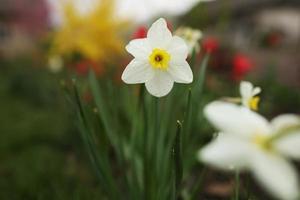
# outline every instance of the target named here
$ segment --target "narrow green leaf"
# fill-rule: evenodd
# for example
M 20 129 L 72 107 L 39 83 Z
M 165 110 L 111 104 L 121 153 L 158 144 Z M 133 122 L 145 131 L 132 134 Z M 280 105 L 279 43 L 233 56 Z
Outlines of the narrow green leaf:
M 193 71 L 194 69 L 196 64 L 197 58 L 197 53 L 195 48 L 193 48 L 191 57 L 190 58 L 190 65 L 192 69 Z
M 120 151 L 122 149 L 118 140 L 118 136 L 115 133 L 115 127 L 113 122 L 111 113 L 109 112 L 108 107 L 105 101 L 104 96 L 100 87 L 99 87 L 97 79 L 94 72 L 91 70 L 89 74 L 89 78 L 88 78 L 90 86 L 99 114 L 99 116 L 104 125 L 104 132 L 109 140 L 118 156 L 117 157 L 118 159 L 122 158 L 122 155 Z
M 184 157 L 188 158 L 192 157 L 191 153 L 194 153 L 194 145 L 192 137 L 192 131 L 194 127 L 198 122 L 199 124 L 198 118 L 200 112 L 202 112 L 202 109 L 200 109 L 200 103 L 205 81 L 207 67 L 209 58 L 209 54 L 206 54 L 203 59 L 201 63 L 200 69 L 197 76 L 195 77 L 195 81 L 192 87 L 191 92 L 189 95 L 188 99 L 187 108 L 187 113 L 185 116 L 183 126 L 184 131 L 183 132 L 183 153 Z M 191 163 L 189 162 L 185 162 L 184 170 L 188 168 L 189 167 Z
M 186 109 L 184 114 L 183 127 L 183 148 L 185 149 L 186 144 L 187 144 L 189 132 L 191 131 L 192 115 L 193 114 L 192 110 L 193 106 L 192 101 L 192 91 L 190 88 L 189 91 L 186 105 Z
M 181 144 L 181 133 L 182 125 L 179 120 L 178 122 L 177 120 L 177 128 L 176 135 L 173 148 L 174 163 L 175 171 L 175 182 L 176 194 L 177 198 L 180 193 L 180 188 L 183 175 L 182 159 Z
M 207 68 L 210 55 L 211 54 L 206 54 L 203 59 L 201 63 L 199 73 L 196 78 L 196 82 L 195 80 L 192 90 L 193 96 L 193 103 L 196 102 L 200 101 L 200 98 L 202 94 L 202 92 L 204 85 L 205 78 L 206 74 L 206 70 Z
M 75 81 L 73 81 L 74 87 L 74 95 L 77 107 L 77 113 L 79 122 L 78 126 L 85 146 L 88 152 L 89 156 L 97 175 L 99 181 L 101 185 L 101 186 L 107 195 L 112 199 L 119 199 L 118 196 L 119 193 L 117 191 L 116 186 L 114 182 L 112 174 L 111 169 L 108 164 L 107 155 L 103 154 L 103 152 L 98 152 L 97 149 L 96 145 L 93 139 L 92 138 L 92 129 L 91 129 L 84 110 Z

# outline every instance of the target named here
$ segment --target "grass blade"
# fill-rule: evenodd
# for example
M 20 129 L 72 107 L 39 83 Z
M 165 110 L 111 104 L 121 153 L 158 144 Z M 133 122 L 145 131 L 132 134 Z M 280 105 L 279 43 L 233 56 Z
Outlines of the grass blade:
M 96 106 L 98 110 L 101 121 L 103 122 L 105 133 L 110 142 L 118 156 L 116 157 L 121 158 L 121 154 L 122 155 L 120 151 L 122 148 L 121 149 L 120 144 L 118 141 L 118 137 L 115 133 L 115 128 L 112 121 L 110 112 L 109 111 L 106 103 L 104 99 L 104 96 L 100 87 L 99 87 L 97 79 L 95 73 L 92 71 L 90 71 L 88 80 L 89 80 L 90 87 L 95 101 Z
M 85 113 L 84 108 L 79 95 L 78 89 L 77 89 L 75 81 L 74 82 L 74 91 L 75 101 L 77 105 L 77 112 L 78 118 L 80 123 L 78 124 L 83 141 L 86 148 L 88 152 L 89 156 L 97 175 L 99 181 L 104 191 L 108 196 L 111 199 L 119 199 L 118 196 L 119 193 L 117 191 L 116 186 L 112 177 L 111 167 L 109 167 L 107 156 L 102 152 L 98 152 L 97 149 L 96 145 L 93 139 L 92 138 L 92 129 L 91 129 Z
M 182 125 L 179 120 L 178 122 L 177 120 L 177 128 L 176 135 L 173 148 L 174 163 L 175 171 L 175 180 L 176 196 L 178 197 L 180 194 L 180 188 L 183 175 L 182 159 L 181 144 L 181 133 Z
M 206 70 L 207 68 L 210 55 L 211 54 L 206 54 L 203 59 L 201 63 L 201 64 L 198 76 L 197 75 L 196 80 L 193 86 L 192 91 L 194 97 L 193 98 L 193 103 L 198 102 L 200 100 L 202 93 L 204 85 L 205 78 L 206 74 Z

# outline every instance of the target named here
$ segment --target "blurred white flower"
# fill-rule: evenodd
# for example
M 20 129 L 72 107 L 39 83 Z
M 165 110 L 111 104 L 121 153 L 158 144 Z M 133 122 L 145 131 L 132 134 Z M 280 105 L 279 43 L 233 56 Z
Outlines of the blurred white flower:
M 244 170 L 250 170 L 259 183 L 272 194 L 277 197 L 284 200 L 292 200 L 298 197 L 299 184 L 295 168 L 291 164 L 287 159 L 300 159 L 300 153 L 299 149 L 300 143 L 300 117 L 295 115 L 289 114 L 279 116 L 275 118 L 270 122 L 260 115 L 244 107 L 229 103 L 216 101 L 211 103 L 205 107 L 204 112 L 208 120 L 221 132 L 218 137 L 198 152 L 198 157 L 201 161 L 219 168 L 227 170 L 233 169 Z
M 116 14 L 120 17 L 137 22 L 145 22 L 156 16 L 162 15 L 177 16 L 183 14 L 189 10 L 198 3 L 209 2 L 214 0 L 115 0 L 116 4 Z M 50 6 L 51 10 L 51 16 L 52 22 L 56 25 L 61 23 L 62 17 L 62 11 L 60 7 L 62 1 L 73 1 L 77 8 L 79 13 L 84 14 L 94 8 L 95 3 L 101 2 L 101 0 L 47 0 Z
M 129 84 L 144 83 L 150 94 L 157 97 L 161 97 L 167 95 L 172 89 L 174 82 L 183 83 L 191 83 L 193 79 L 193 74 L 189 65 L 186 60 L 188 53 L 188 49 L 184 40 L 177 36 L 172 36 L 172 34 L 167 27 L 166 21 L 162 17 L 155 22 L 154 22 L 148 31 L 147 38 L 132 40 L 126 47 L 127 51 L 135 57 L 127 66 L 122 75 L 122 79 L 124 82 Z
M 176 16 L 181 15 L 185 13 L 195 6 L 197 4 L 203 2 L 208 2 L 213 0 L 118 0 L 117 3 L 118 11 L 121 17 L 122 16 L 131 19 L 138 22 L 144 22 L 154 17 L 156 17 L 160 15 L 169 16 Z
M 257 95 L 261 92 L 261 88 L 259 87 L 254 87 L 252 84 L 252 83 L 245 81 L 241 81 L 240 86 L 241 101 L 243 106 L 250 108 L 248 109 L 256 110 L 258 109 L 258 105 L 260 98 L 255 95 Z
M 61 71 L 63 67 L 63 60 L 60 56 L 56 55 L 55 56 L 51 56 L 48 60 L 48 66 L 49 70 L 53 73 L 57 73 Z
M 193 29 L 189 27 L 179 27 L 175 32 L 176 35 L 182 37 L 186 42 L 188 46 L 190 56 L 192 54 L 194 49 L 195 49 L 195 52 L 199 52 L 200 48 L 199 41 L 202 37 L 202 33 L 201 31 L 197 29 Z

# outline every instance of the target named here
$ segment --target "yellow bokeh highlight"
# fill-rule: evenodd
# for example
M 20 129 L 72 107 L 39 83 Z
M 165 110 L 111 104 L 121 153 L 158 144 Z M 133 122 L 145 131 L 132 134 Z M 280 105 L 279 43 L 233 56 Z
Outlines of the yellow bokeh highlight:
M 124 43 L 120 33 L 126 26 L 128 22 L 122 21 L 114 16 L 114 0 L 101 0 L 96 5 L 93 10 L 83 15 L 77 11 L 71 0 L 63 4 L 64 16 L 62 26 L 54 33 L 52 54 L 63 55 L 69 55 L 73 53 L 78 53 L 85 58 L 95 61 L 107 62 L 113 57 L 123 53 Z

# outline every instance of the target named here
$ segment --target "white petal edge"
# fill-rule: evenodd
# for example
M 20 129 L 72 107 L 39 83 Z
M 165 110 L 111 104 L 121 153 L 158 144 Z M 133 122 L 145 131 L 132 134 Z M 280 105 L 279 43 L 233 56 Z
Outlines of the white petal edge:
M 153 48 L 161 48 L 165 49 L 168 44 L 171 40 L 172 38 L 172 34 L 169 29 L 168 29 L 166 20 L 162 18 L 159 19 L 153 23 L 148 31 L 147 36 L 152 47 Z
M 247 81 L 241 81 L 240 86 L 240 93 L 243 99 L 244 98 L 250 98 L 252 95 L 252 91 L 253 87 L 252 83 L 251 83 Z
M 153 78 L 145 83 L 146 88 L 151 95 L 158 97 L 162 97 L 167 95 L 171 90 L 173 86 L 174 82 L 168 73 L 163 71 L 158 70 L 154 70 L 155 74 L 154 74 Z
M 215 101 L 208 104 L 204 109 L 204 113 L 206 117 L 219 131 L 230 134 L 234 134 L 243 137 L 252 137 L 256 134 L 270 134 L 271 129 L 267 120 L 259 114 L 252 111 L 242 106 L 239 106 L 235 104 L 226 102 L 219 101 Z
M 185 41 L 181 38 L 177 36 L 174 36 L 167 47 L 166 51 L 170 54 L 171 58 L 171 61 L 176 61 L 180 62 L 186 60 L 187 56 L 188 56 L 189 50 L 187 45 Z
M 187 84 L 192 82 L 193 80 L 193 73 L 187 61 L 184 61 L 186 60 L 180 62 L 170 63 L 170 65 L 168 71 L 172 77 L 174 81 L 179 83 L 183 83 Z
M 298 193 L 299 185 L 296 171 L 291 164 L 284 159 L 280 157 L 273 154 L 261 153 L 257 153 L 252 162 L 251 167 L 253 173 L 258 182 L 271 194 L 283 200 L 296 200 L 299 194 Z
M 260 93 L 261 92 L 261 88 L 259 87 L 255 87 L 252 91 L 252 96 L 254 96 Z
M 140 59 L 144 60 L 143 59 L 147 60 L 151 52 L 151 48 L 148 40 L 146 39 L 148 38 L 144 38 L 142 39 L 135 39 L 129 42 L 130 43 L 126 46 L 126 50 L 132 55 L 136 58 Z
M 245 140 L 243 140 L 229 134 L 221 133 L 220 132 L 219 136 L 210 143 L 200 150 L 197 155 L 199 160 L 203 162 L 213 166 L 224 170 L 235 169 L 242 169 L 247 167 L 249 162 L 248 159 L 251 153 L 252 147 L 250 143 Z
M 283 114 L 278 116 L 273 119 L 272 118 L 271 125 L 274 133 L 283 129 L 291 126 L 300 125 L 300 116 L 295 114 Z
M 273 145 L 275 149 L 283 155 L 296 160 L 300 160 L 300 149 L 299 151 L 300 143 L 300 130 L 294 132 L 292 132 L 280 138 L 276 141 L 275 141 Z
M 152 79 L 154 75 L 154 71 L 150 65 L 145 61 L 142 61 L 137 59 L 133 59 L 126 67 L 122 74 L 122 76 L 121 78 L 125 83 L 130 84 L 134 84 L 147 82 L 147 81 Z

